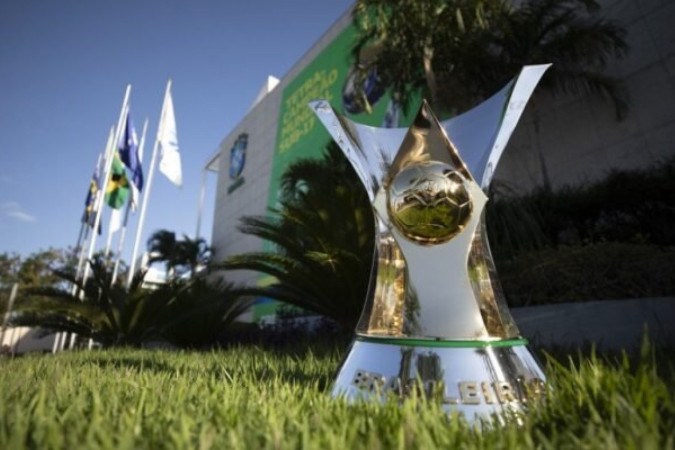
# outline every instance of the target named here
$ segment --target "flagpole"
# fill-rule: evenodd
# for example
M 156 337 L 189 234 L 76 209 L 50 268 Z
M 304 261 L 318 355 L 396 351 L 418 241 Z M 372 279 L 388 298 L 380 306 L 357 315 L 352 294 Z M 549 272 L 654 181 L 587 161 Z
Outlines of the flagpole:
M 81 227 L 76 247 L 79 252 L 75 275 L 77 281 L 81 276 L 84 263 L 85 253 L 85 246 L 90 236 L 90 228 L 91 224 L 87 210 L 85 209 L 84 221 L 81 222 Z M 90 183 L 95 180 L 97 184 L 96 189 L 91 200 L 91 204 L 95 205 L 98 197 L 101 193 L 100 179 L 100 169 L 105 156 L 99 153 L 95 167 L 95 171 L 92 175 L 92 179 Z M 56 332 L 54 342 L 52 348 L 52 353 L 63 350 L 68 334 L 67 332 Z M 113 138 L 114 128 L 111 128 L 104 152 L 107 152 Z M 71 294 L 75 296 L 78 290 L 77 285 L 73 283 Z M 85 205 L 86 209 L 90 205 Z M 91 193 L 91 185 L 90 187 L 90 195 Z
M 126 236 L 126 232 L 127 228 L 129 215 L 131 207 L 131 202 L 127 202 L 127 206 L 124 219 L 123 226 L 118 244 L 117 252 L 116 256 L 117 256 L 114 266 L 112 277 L 112 284 L 116 281 L 118 271 L 121 259 L 121 255 Z M 148 127 L 148 120 L 146 117 L 144 124 L 138 152 L 139 155 L 142 155 L 145 143 L 147 129 Z M 142 156 L 138 163 L 142 166 Z
M 118 239 L 117 249 L 113 256 L 115 258 L 115 262 L 113 266 L 113 271 L 112 275 L 111 284 L 115 282 L 120 260 L 124 242 L 129 214 L 130 207 L 130 201 L 128 201 L 125 210 L 123 222 L 119 240 Z
M 95 241 L 100 225 L 100 219 L 99 215 L 101 211 L 100 203 L 102 203 L 98 200 L 104 198 L 105 183 L 99 178 L 99 185 L 93 200 L 94 208 L 94 224 L 91 226 L 95 226 L 90 234 L 89 246 Z M 115 130 L 114 124 L 110 128 L 108 139 L 103 154 L 103 158 L 99 153 L 99 162 L 102 162 L 104 168 L 110 160 L 110 155 L 114 140 Z M 75 279 L 79 280 L 83 277 L 83 273 L 88 266 L 87 261 L 88 248 L 83 245 L 80 254 Z M 76 295 L 78 290 L 77 285 L 74 285 L 73 290 L 73 295 Z M 65 339 L 63 339 L 59 346 L 61 350 L 64 347 Z M 99 177 L 101 174 L 99 170 Z
M 106 259 L 109 255 L 112 244 L 113 234 L 118 230 L 113 230 L 113 224 L 118 221 L 116 214 L 117 214 L 115 210 L 112 210 L 109 219 L 108 231 L 106 243 L 104 250 L 104 256 Z
M 124 118 L 127 111 L 131 88 L 131 84 L 127 85 L 117 126 L 112 144 L 109 148 L 110 157 L 106 160 L 103 180 L 102 185 L 106 187 L 111 173 L 114 153 L 114 147 L 119 141 L 119 136 L 122 131 Z M 105 195 L 100 195 L 97 199 L 97 208 L 93 230 L 97 230 L 100 223 Z M 92 233 L 92 239 L 91 239 L 88 253 L 87 260 L 91 260 L 95 249 L 96 239 L 96 233 Z M 84 268 L 84 273 L 82 279 L 82 284 L 85 285 L 89 275 L 90 267 L 87 263 Z
M 97 163 L 97 171 L 100 177 L 100 169 L 102 162 L 104 165 L 107 158 L 107 154 L 112 142 L 114 135 L 114 127 L 111 126 L 108 139 L 105 147 L 103 157 L 99 152 Z M 85 260 L 85 244 L 89 236 L 88 230 L 85 235 L 85 238 L 80 249 L 80 254 L 78 259 L 78 263 L 76 271 L 76 280 L 80 278 Z M 94 195 L 93 202 L 95 206 L 98 202 L 98 198 L 102 195 L 102 184 L 100 178 L 98 181 L 99 185 Z M 92 233 L 99 231 L 92 228 L 93 232 Z
M 78 265 L 76 268 L 76 277 L 79 276 L 79 266 L 84 250 L 84 245 L 89 237 L 88 232 L 89 228 L 88 217 L 86 209 L 87 205 L 85 205 L 85 212 L 82 219 L 75 249 L 75 255 L 77 255 Z M 60 343 L 62 335 L 63 333 L 66 337 L 68 332 L 56 332 L 54 336 L 54 342 L 52 348 L 52 353 L 54 353 L 60 349 L 58 344 Z M 77 289 L 76 285 L 72 285 L 71 294 L 75 295 Z M 100 167 L 101 159 L 101 155 L 99 154 L 96 167 Z
M 19 283 L 14 283 L 11 290 L 6 312 L 3 317 L 2 328 L 0 334 L 0 348 L 4 345 L 5 336 L 7 327 L 15 300 L 17 294 Z M 11 339 L 9 347 L 12 348 L 13 342 Z M 13 339 L 13 332 L 12 337 Z
M 61 335 L 66 332 L 57 332 L 55 335 L 55 339 L 53 344 L 52 347 L 52 352 L 53 354 L 60 350 L 60 347 Z
M 121 210 L 113 208 L 111 204 L 111 212 L 109 216 L 109 223 L 106 244 L 104 248 L 104 253 L 105 263 L 107 267 L 114 235 L 122 226 Z M 126 132 L 126 125 L 124 131 L 120 131 L 116 134 L 115 143 L 112 147 L 110 157 L 115 165 L 115 159 L 119 158 L 120 144 L 122 133 Z M 128 120 L 129 108 L 127 104 L 123 114 L 125 120 Z M 108 181 L 106 181 L 106 191 Z
M 96 219 L 101 210 L 99 206 L 99 199 L 104 197 L 103 189 L 104 185 L 100 177 L 101 162 L 105 166 L 110 159 L 110 154 L 113 147 L 113 142 L 115 131 L 114 124 L 110 129 L 108 139 L 104 150 L 103 157 L 99 152 L 97 163 L 97 170 L 99 177 L 97 190 L 93 200 L 95 215 L 95 222 L 91 232 L 87 230 L 87 235 L 91 236 L 89 242 L 91 246 L 94 241 L 100 227 L 100 219 L 96 223 Z M 87 236 L 81 248 L 75 277 L 76 281 L 80 279 L 85 269 L 86 259 L 85 243 L 87 242 L 88 237 Z M 53 347 L 52 352 L 60 351 L 64 349 L 68 333 L 64 332 L 57 336 Z M 77 285 L 73 285 L 72 295 L 77 295 L 78 291 Z
M 85 215 L 81 221 L 80 230 L 78 235 L 77 242 L 75 248 L 75 254 L 81 254 L 83 251 L 83 244 L 88 237 L 87 231 L 88 229 L 88 218 L 86 215 L 86 208 L 85 211 Z M 54 342 L 52 348 L 52 353 L 56 352 L 58 346 L 57 344 L 60 340 L 62 332 L 54 332 Z M 74 284 L 71 292 L 74 296 L 76 290 L 76 286 Z M 100 154 L 99 157 L 99 162 L 96 164 L 100 164 Z M 4 337 L 4 330 L 3 332 L 3 339 Z M 78 263 L 79 261 L 79 255 L 78 257 Z
M 164 118 L 166 110 L 167 99 L 170 92 L 172 82 L 169 78 L 166 88 L 158 125 L 156 138 L 154 143 L 148 175 L 148 179 L 144 191 L 139 217 L 129 270 L 127 277 L 127 288 L 130 287 L 132 281 L 135 273 L 136 261 L 141 236 L 150 192 L 152 184 L 156 162 L 157 153 L 162 129 L 164 124 Z
M 75 254 L 79 255 L 80 252 L 81 252 L 82 248 L 81 249 L 84 240 L 85 241 L 88 236 L 86 232 L 88 225 L 85 220 L 81 220 L 80 230 L 78 236 L 76 243 L 77 241 L 77 243 L 74 250 L 75 250 Z M 79 260 L 79 256 L 78 257 L 78 262 Z
M 98 230 L 102 216 L 103 204 L 105 198 L 104 189 L 107 189 L 107 185 L 111 174 L 115 151 L 115 147 L 119 141 L 122 128 L 122 123 L 128 111 L 128 105 L 131 89 L 131 85 L 127 84 L 121 110 L 116 129 L 114 129 L 113 138 L 106 149 L 105 168 L 101 184 L 104 188 L 99 190 L 99 195 L 96 199 L 96 214 L 93 229 Z M 92 233 L 92 237 L 90 243 L 87 257 L 87 261 L 91 261 L 94 253 L 97 237 L 97 233 Z M 85 264 L 81 282 L 83 287 L 85 287 L 90 273 L 90 264 Z M 89 337 L 88 344 L 88 349 L 92 349 L 93 339 Z M 84 291 L 80 291 L 80 298 L 83 299 Z M 74 340 L 71 337 L 71 346 Z
M 113 147 L 113 141 L 115 133 L 115 128 L 113 124 L 110 129 L 108 139 L 102 156 L 100 152 L 97 160 L 98 186 L 93 200 L 95 215 L 101 208 L 96 206 L 99 205 L 99 198 L 104 198 L 103 185 L 100 178 L 101 163 L 105 166 L 110 159 Z M 58 338 L 54 344 L 53 351 L 62 351 L 66 346 L 68 339 L 68 335 L 71 334 L 69 349 L 74 341 L 74 333 L 69 333 L 63 332 Z M 83 272 L 87 266 L 85 246 L 83 245 L 81 249 L 75 279 L 78 280 L 82 278 Z M 98 226 L 94 231 L 87 230 L 87 237 L 84 239 L 89 239 L 90 245 L 96 239 L 95 235 L 97 235 L 100 228 L 100 220 Z M 74 283 L 72 291 L 72 296 L 82 297 L 83 293 L 81 290 L 78 294 L 79 287 Z M 96 219 L 96 215 L 93 217 Z

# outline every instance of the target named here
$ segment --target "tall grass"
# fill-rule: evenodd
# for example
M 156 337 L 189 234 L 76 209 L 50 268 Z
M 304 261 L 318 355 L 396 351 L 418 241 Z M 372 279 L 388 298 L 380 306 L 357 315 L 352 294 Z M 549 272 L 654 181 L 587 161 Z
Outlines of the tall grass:
M 649 351 L 634 361 L 624 356 L 611 361 L 596 356 L 547 359 L 546 370 L 552 387 L 546 401 L 529 410 L 522 425 L 511 423 L 492 429 L 474 430 L 456 417 L 446 416 L 438 405 L 421 398 L 398 404 L 359 403 L 352 406 L 329 396 L 330 385 L 342 354 L 338 350 L 313 348 L 281 353 L 257 348 L 240 347 L 206 353 L 124 350 L 78 352 L 0 360 L 0 449 L 185 449 L 315 448 L 319 449 L 384 448 L 501 448 L 505 449 L 540 448 L 673 448 L 675 444 L 675 408 L 673 358 L 657 358 Z

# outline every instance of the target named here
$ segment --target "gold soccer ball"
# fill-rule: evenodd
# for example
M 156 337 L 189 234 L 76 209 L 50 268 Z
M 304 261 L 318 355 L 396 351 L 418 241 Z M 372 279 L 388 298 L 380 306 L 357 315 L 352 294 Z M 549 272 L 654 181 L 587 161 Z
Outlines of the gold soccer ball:
M 387 192 L 387 204 L 390 218 L 403 235 L 412 240 L 426 244 L 437 244 L 447 242 L 461 232 L 470 219 L 473 208 L 471 197 L 465 186 L 465 178 L 451 166 L 440 162 L 430 161 L 405 168 L 395 176 Z

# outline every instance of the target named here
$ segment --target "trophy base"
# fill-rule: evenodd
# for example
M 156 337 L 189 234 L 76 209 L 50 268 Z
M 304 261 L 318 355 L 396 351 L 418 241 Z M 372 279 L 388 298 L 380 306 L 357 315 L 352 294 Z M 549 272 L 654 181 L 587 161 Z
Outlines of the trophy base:
M 361 399 L 374 399 L 383 402 L 392 395 L 403 398 L 413 393 L 422 394 L 439 402 L 447 413 L 457 412 L 463 414 L 467 421 L 472 422 L 509 412 L 521 412 L 528 402 L 543 394 L 544 374 L 536 360 L 526 347 L 527 341 L 523 339 L 488 341 L 454 341 L 378 338 L 357 336 L 340 368 L 333 390 L 333 395 L 343 397 L 350 401 Z

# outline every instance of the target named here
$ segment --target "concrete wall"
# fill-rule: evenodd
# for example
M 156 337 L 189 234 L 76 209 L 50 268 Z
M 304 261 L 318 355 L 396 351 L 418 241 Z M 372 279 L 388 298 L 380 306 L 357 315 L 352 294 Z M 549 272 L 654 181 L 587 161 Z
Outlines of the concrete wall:
M 212 242 L 218 258 L 233 254 L 260 249 L 260 243 L 257 239 L 239 232 L 237 228 L 241 216 L 260 215 L 264 214 L 267 203 L 269 180 L 277 130 L 277 115 L 279 108 L 281 90 L 277 87 L 262 100 L 227 137 L 220 146 L 219 173 L 217 185 Z M 234 182 L 229 178 L 230 158 L 230 151 L 240 133 L 248 133 L 248 141 L 246 153 L 246 163 L 241 175 L 245 180 L 243 184 L 229 194 L 228 189 Z
M 266 213 L 272 161 L 275 153 L 281 97 L 284 89 L 338 34 L 349 23 L 350 17 L 347 11 L 291 69 L 274 89 L 253 108 L 220 144 L 219 170 L 211 245 L 216 249 L 217 258 L 240 253 L 261 250 L 262 242 L 256 238 L 241 233 L 237 230 L 241 216 L 262 215 Z M 234 182 L 229 178 L 230 158 L 230 150 L 240 133 L 248 133 L 246 164 L 242 174 L 245 180 L 241 186 L 228 195 L 228 189 Z M 246 272 L 233 272 L 228 274 L 228 281 L 239 282 L 250 281 L 256 275 Z
M 512 314 L 523 336 L 531 340 L 535 345 L 544 347 L 559 346 L 566 348 L 578 348 L 592 345 L 601 350 L 638 350 L 646 333 L 652 345 L 675 348 L 675 331 L 672 326 L 675 316 L 675 298 L 645 298 L 643 299 L 609 300 L 578 303 L 568 303 L 516 308 L 512 308 Z
M 541 148 L 552 185 L 576 184 L 601 178 L 612 168 L 624 169 L 648 166 L 665 157 L 675 156 L 675 26 L 675 3 L 671 0 L 603 0 L 603 14 L 626 28 L 630 52 L 626 58 L 611 63 L 608 72 L 624 80 L 631 98 L 631 105 L 627 119 L 617 122 L 612 105 L 608 102 L 586 96 L 561 95 L 555 98 L 539 89 L 533 103 L 529 105 L 496 171 L 495 181 L 505 183 L 518 191 L 527 191 L 543 182 L 542 167 L 537 148 Z M 535 126 L 535 118 L 539 123 L 539 131 Z
M 31 352 L 51 352 L 53 347 L 56 334 L 43 335 L 41 330 L 36 328 L 20 327 L 8 327 L 1 337 L 0 344 L 0 354 L 21 354 Z

